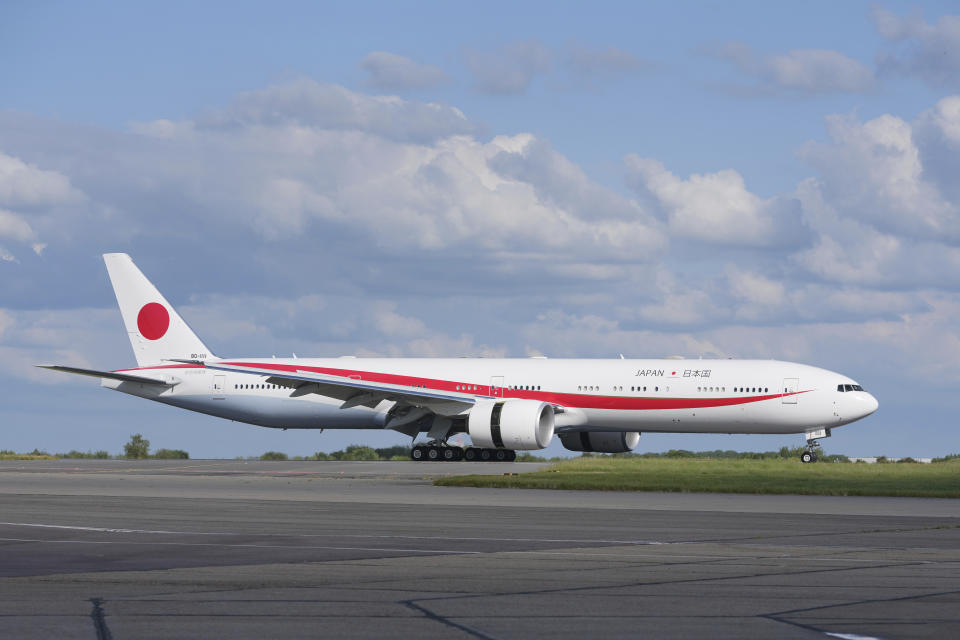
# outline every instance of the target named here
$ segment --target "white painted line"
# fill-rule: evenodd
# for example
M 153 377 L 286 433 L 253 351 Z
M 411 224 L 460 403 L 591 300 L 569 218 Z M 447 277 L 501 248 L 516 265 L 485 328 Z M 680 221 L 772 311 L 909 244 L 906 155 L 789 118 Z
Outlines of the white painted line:
M 473 551 L 430 550 L 416 549 L 355 547 L 325 546 L 301 546 L 279 545 L 244 544 L 202 543 L 176 542 L 147 542 L 113 541 L 71 540 L 53 540 L 13 538 L 0 537 L 0 542 L 14 542 L 52 544 L 124 545 L 151 546 L 215 547 L 232 548 L 252 548 L 296 550 L 332 550 L 378 552 L 414 553 L 425 554 L 462 555 L 482 554 L 485 552 Z
M 452 538 L 447 536 L 416 536 L 336 533 L 324 534 L 270 534 L 227 532 L 204 532 L 113 528 L 30 523 L 0 522 L 0 526 L 44 528 L 109 533 L 215 536 L 266 535 L 278 537 L 303 537 L 307 538 L 328 537 L 391 539 L 483 541 L 496 542 L 531 542 L 554 543 L 597 543 L 627 545 L 658 545 L 689 544 L 684 542 L 667 542 L 643 540 L 572 539 L 527 538 L 461 537 Z

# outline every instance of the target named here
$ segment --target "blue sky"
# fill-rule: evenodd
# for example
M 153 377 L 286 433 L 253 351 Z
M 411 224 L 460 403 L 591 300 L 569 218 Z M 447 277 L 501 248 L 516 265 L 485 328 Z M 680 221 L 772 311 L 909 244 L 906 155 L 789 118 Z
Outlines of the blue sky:
M 394 434 L 282 433 L 219 421 L 137 401 L 30 367 L 40 361 L 117 368 L 133 362 L 99 256 L 106 251 L 128 251 L 215 351 L 224 355 L 480 355 L 766 357 L 800 361 L 845 372 L 876 393 L 882 410 L 866 421 L 837 431 L 826 448 L 850 454 L 935 455 L 960 450 L 956 413 L 960 252 L 960 19 L 949 3 L 809 3 L 801 9 L 770 3 L 289 3 L 9 3 L 0 8 L 0 373 L 7 394 L 0 405 L 3 449 L 118 448 L 137 429 L 159 446 L 186 448 L 195 456 L 252 455 L 271 448 L 302 455 L 355 442 L 400 443 Z M 678 436 L 649 434 L 640 449 L 772 448 L 800 442 L 800 437 Z

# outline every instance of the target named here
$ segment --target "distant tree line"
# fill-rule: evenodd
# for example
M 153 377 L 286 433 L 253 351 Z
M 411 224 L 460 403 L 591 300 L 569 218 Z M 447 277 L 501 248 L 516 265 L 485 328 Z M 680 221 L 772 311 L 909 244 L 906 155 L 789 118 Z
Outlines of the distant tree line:
M 283 452 L 269 451 L 258 457 L 251 458 L 267 461 L 323 461 L 327 460 L 344 461 L 375 461 L 410 460 L 410 446 L 400 445 L 383 448 L 374 448 L 367 446 L 354 444 L 346 447 L 345 449 L 329 453 L 323 452 L 317 452 L 310 456 L 289 456 Z
M 71 459 L 111 459 L 116 458 L 139 459 L 189 459 L 189 454 L 185 450 L 160 448 L 150 454 L 150 442 L 140 434 L 134 434 L 123 447 L 123 453 L 115 456 L 105 450 L 87 451 L 71 450 L 65 453 L 58 453 L 52 454 L 37 449 L 27 454 L 20 454 L 7 450 L 0 450 L 0 459 L 18 457 L 24 458 Z
M 122 454 L 112 455 L 105 450 L 89 451 L 70 450 L 69 452 L 53 454 L 37 449 L 29 453 L 18 453 L 11 450 L 0 450 L 0 459 L 110 459 L 114 458 L 135 459 L 190 459 L 186 450 L 163 448 L 150 452 L 150 442 L 140 434 L 133 434 L 128 442 L 124 445 Z M 344 449 L 329 453 L 317 452 L 308 456 L 289 456 L 283 452 L 269 451 L 259 456 L 235 458 L 240 460 L 291 461 L 386 461 L 409 460 L 410 446 L 398 445 L 382 448 L 374 448 L 363 445 L 351 444 Z M 582 453 L 583 457 L 734 459 L 754 460 L 797 459 L 806 448 L 802 446 L 792 447 L 781 447 L 778 451 L 756 452 L 742 452 L 730 450 L 694 451 L 675 448 L 665 452 L 626 453 L 612 454 Z M 516 460 L 520 462 L 545 462 L 567 460 L 565 456 L 548 458 L 527 452 L 519 452 Z M 819 455 L 820 461 L 850 463 L 850 459 L 844 455 Z M 916 459 L 908 457 L 891 460 L 884 456 L 878 456 L 876 463 L 916 463 Z M 932 459 L 933 464 L 960 460 L 960 454 L 950 454 Z

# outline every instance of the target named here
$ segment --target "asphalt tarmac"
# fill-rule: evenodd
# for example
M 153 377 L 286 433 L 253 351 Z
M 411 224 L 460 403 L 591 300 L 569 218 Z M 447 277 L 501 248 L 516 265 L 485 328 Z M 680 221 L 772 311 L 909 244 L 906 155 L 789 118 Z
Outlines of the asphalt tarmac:
M 931 499 L 543 491 L 432 487 L 429 480 L 437 474 L 531 472 L 539 466 L 527 463 L 390 463 L 76 460 L 51 462 L 0 462 L 0 638 L 251 638 L 280 637 L 395 638 L 846 637 L 875 638 L 960 637 L 960 501 Z

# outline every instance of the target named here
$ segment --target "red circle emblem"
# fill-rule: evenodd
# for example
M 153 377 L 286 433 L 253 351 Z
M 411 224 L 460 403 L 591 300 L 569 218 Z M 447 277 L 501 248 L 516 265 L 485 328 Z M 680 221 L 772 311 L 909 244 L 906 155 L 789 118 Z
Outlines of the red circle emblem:
M 168 329 L 170 320 L 169 315 L 164 306 L 158 303 L 148 303 L 142 307 L 138 314 L 137 323 L 138 328 L 141 335 L 150 340 L 156 340 L 164 336 Z

